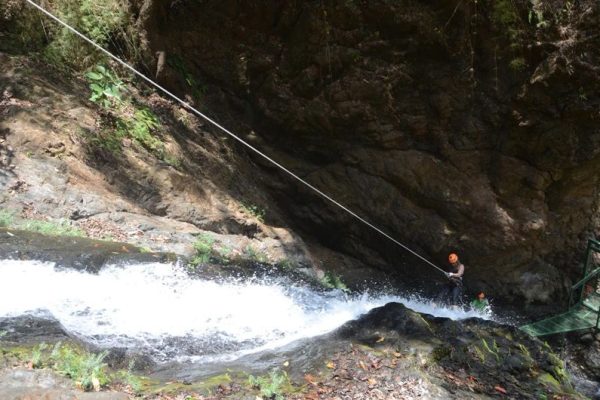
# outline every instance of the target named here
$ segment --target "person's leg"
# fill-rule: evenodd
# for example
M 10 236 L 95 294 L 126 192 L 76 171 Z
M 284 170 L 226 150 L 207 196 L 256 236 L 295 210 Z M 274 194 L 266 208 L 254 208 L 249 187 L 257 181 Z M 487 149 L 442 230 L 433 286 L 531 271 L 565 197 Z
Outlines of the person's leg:
M 457 285 L 455 285 L 452 289 L 451 295 L 452 294 L 451 298 L 453 306 L 454 305 L 459 305 L 460 299 L 460 295 L 461 291 L 459 286 Z

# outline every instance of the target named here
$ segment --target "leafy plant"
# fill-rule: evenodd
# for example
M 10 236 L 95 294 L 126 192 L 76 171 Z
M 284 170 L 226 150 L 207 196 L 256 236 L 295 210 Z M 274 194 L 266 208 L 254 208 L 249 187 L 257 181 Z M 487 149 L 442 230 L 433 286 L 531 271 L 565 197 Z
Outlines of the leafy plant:
M 107 351 L 97 354 L 77 351 L 71 347 L 58 343 L 55 347 L 51 355 L 51 359 L 54 363 L 53 368 L 60 373 L 74 380 L 78 386 L 87 391 L 94 389 L 97 390 L 103 385 L 105 385 L 110 381 L 106 371 L 107 366 L 103 361 L 107 355 Z
M 96 145 L 113 152 L 120 152 L 124 138 L 129 138 L 162 158 L 165 154 L 163 143 L 154 135 L 161 125 L 158 116 L 149 109 L 134 104 L 131 98 L 125 98 L 123 94 L 125 85 L 121 79 L 103 65 L 98 65 L 86 73 L 91 93 L 90 100 L 95 102 L 108 111 L 108 115 L 104 115 L 104 128 L 95 136 L 88 139 L 90 144 Z
M 96 65 L 92 70 L 88 71 L 85 75 L 88 80 L 90 89 L 92 93 L 90 99 L 92 101 L 99 104 L 104 108 L 108 108 L 122 102 L 122 97 L 121 95 L 124 85 L 123 81 L 119 78 L 111 71 L 102 65 Z
M 31 362 L 31 366 L 34 368 L 41 368 L 42 366 L 42 359 L 43 351 L 49 346 L 45 343 L 40 343 L 40 344 L 32 349 Z
M 273 369 L 268 375 L 257 377 L 250 375 L 248 381 L 251 386 L 260 390 L 260 395 L 267 399 L 284 400 L 284 386 L 288 385 L 290 384 L 288 375 L 285 371 L 281 371 L 277 369 Z
M 265 263 L 269 260 L 266 254 L 260 251 L 257 251 L 253 246 L 249 245 L 244 249 L 244 253 L 247 258 L 251 260 L 255 261 L 259 263 Z
M 263 208 L 253 204 L 246 203 L 242 203 L 241 208 L 247 213 L 253 216 L 258 219 L 261 223 L 264 223 L 265 221 L 266 210 Z
M 135 360 L 130 360 L 127 370 L 123 371 L 119 371 L 118 378 L 126 385 L 135 393 L 140 393 L 143 388 L 143 379 L 136 375 L 132 373 L 135 366 Z
M 200 264 L 204 264 L 210 261 L 213 251 L 213 246 L 215 241 L 213 237 L 208 234 L 202 234 L 196 241 L 193 245 L 194 249 L 196 250 L 196 254 L 191 261 L 192 266 L 196 266 Z
M 154 150 L 155 151 L 162 147 L 162 142 L 152 135 L 152 131 L 156 130 L 160 125 L 158 118 L 153 112 L 146 108 L 135 110 L 132 120 L 126 121 L 126 127 L 131 137 L 150 150 Z
M 0 227 L 7 227 L 12 226 L 15 216 L 14 212 L 7 210 L 0 210 Z
M 341 290 L 345 292 L 349 292 L 349 289 L 341 279 L 341 277 L 332 273 L 328 271 L 323 277 L 320 282 L 324 286 L 331 289 L 337 289 Z
M 129 24 L 130 13 L 127 4 L 118 0 L 105 0 L 100 2 L 92 0 L 54 0 L 48 3 L 49 8 L 63 20 L 103 47 L 110 45 L 123 55 L 135 57 L 139 53 L 136 36 Z M 44 29 L 48 43 L 44 53 L 48 61 L 60 67 L 66 66 L 79 70 L 84 69 L 97 62 L 101 56 L 92 46 L 82 40 L 65 27 L 50 24 Z

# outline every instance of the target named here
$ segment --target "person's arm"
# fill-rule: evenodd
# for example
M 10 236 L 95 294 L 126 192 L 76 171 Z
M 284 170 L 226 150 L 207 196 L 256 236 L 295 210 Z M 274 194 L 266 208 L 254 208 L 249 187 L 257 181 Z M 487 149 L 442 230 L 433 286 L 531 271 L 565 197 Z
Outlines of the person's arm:
M 459 277 L 459 278 L 463 276 L 464 272 L 464 265 L 461 263 L 460 262 L 458 271 L 455 273 L 448 273 L 448 276 L 451 277 Z

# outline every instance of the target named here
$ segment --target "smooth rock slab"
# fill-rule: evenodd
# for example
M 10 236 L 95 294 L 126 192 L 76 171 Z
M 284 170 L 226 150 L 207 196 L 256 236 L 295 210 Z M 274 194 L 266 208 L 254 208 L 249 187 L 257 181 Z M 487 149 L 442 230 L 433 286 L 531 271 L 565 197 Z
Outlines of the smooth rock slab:
M 65 378 L 60 376 L 53 372 L 48 370 L 37 370 L 16 369 L 4 371 L 0 374 L 0 399 L 5 400 L 116 400 L 128 400 L 129 398 L 126 394 L 113 392 L 85 393 L 77 391 L 72 388 L 72 382 Z

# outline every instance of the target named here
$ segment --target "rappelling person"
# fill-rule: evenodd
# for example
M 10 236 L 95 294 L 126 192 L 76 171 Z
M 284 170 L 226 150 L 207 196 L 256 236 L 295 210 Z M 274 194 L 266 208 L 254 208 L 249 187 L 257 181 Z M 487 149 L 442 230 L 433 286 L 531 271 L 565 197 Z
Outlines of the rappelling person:
M 465 268 L 463 264 L 461 264 L 457 255 L 458 254 L 452 253 L 448 255 L 448 260 L 451 265 L 452 269 L 451 271 L 446 273 L 446 275 L 449 279 L 448 290 L 449 299 L 452 305 L 459 305 L 461 302 L 463 285 L 462 280 Z
M 483 291 L 479 291 L 476 296 L 476 297 L 470 304 L 473 309 L 480 312 L 484 312 L 488 310 L 489 308 L 489 303 Z

